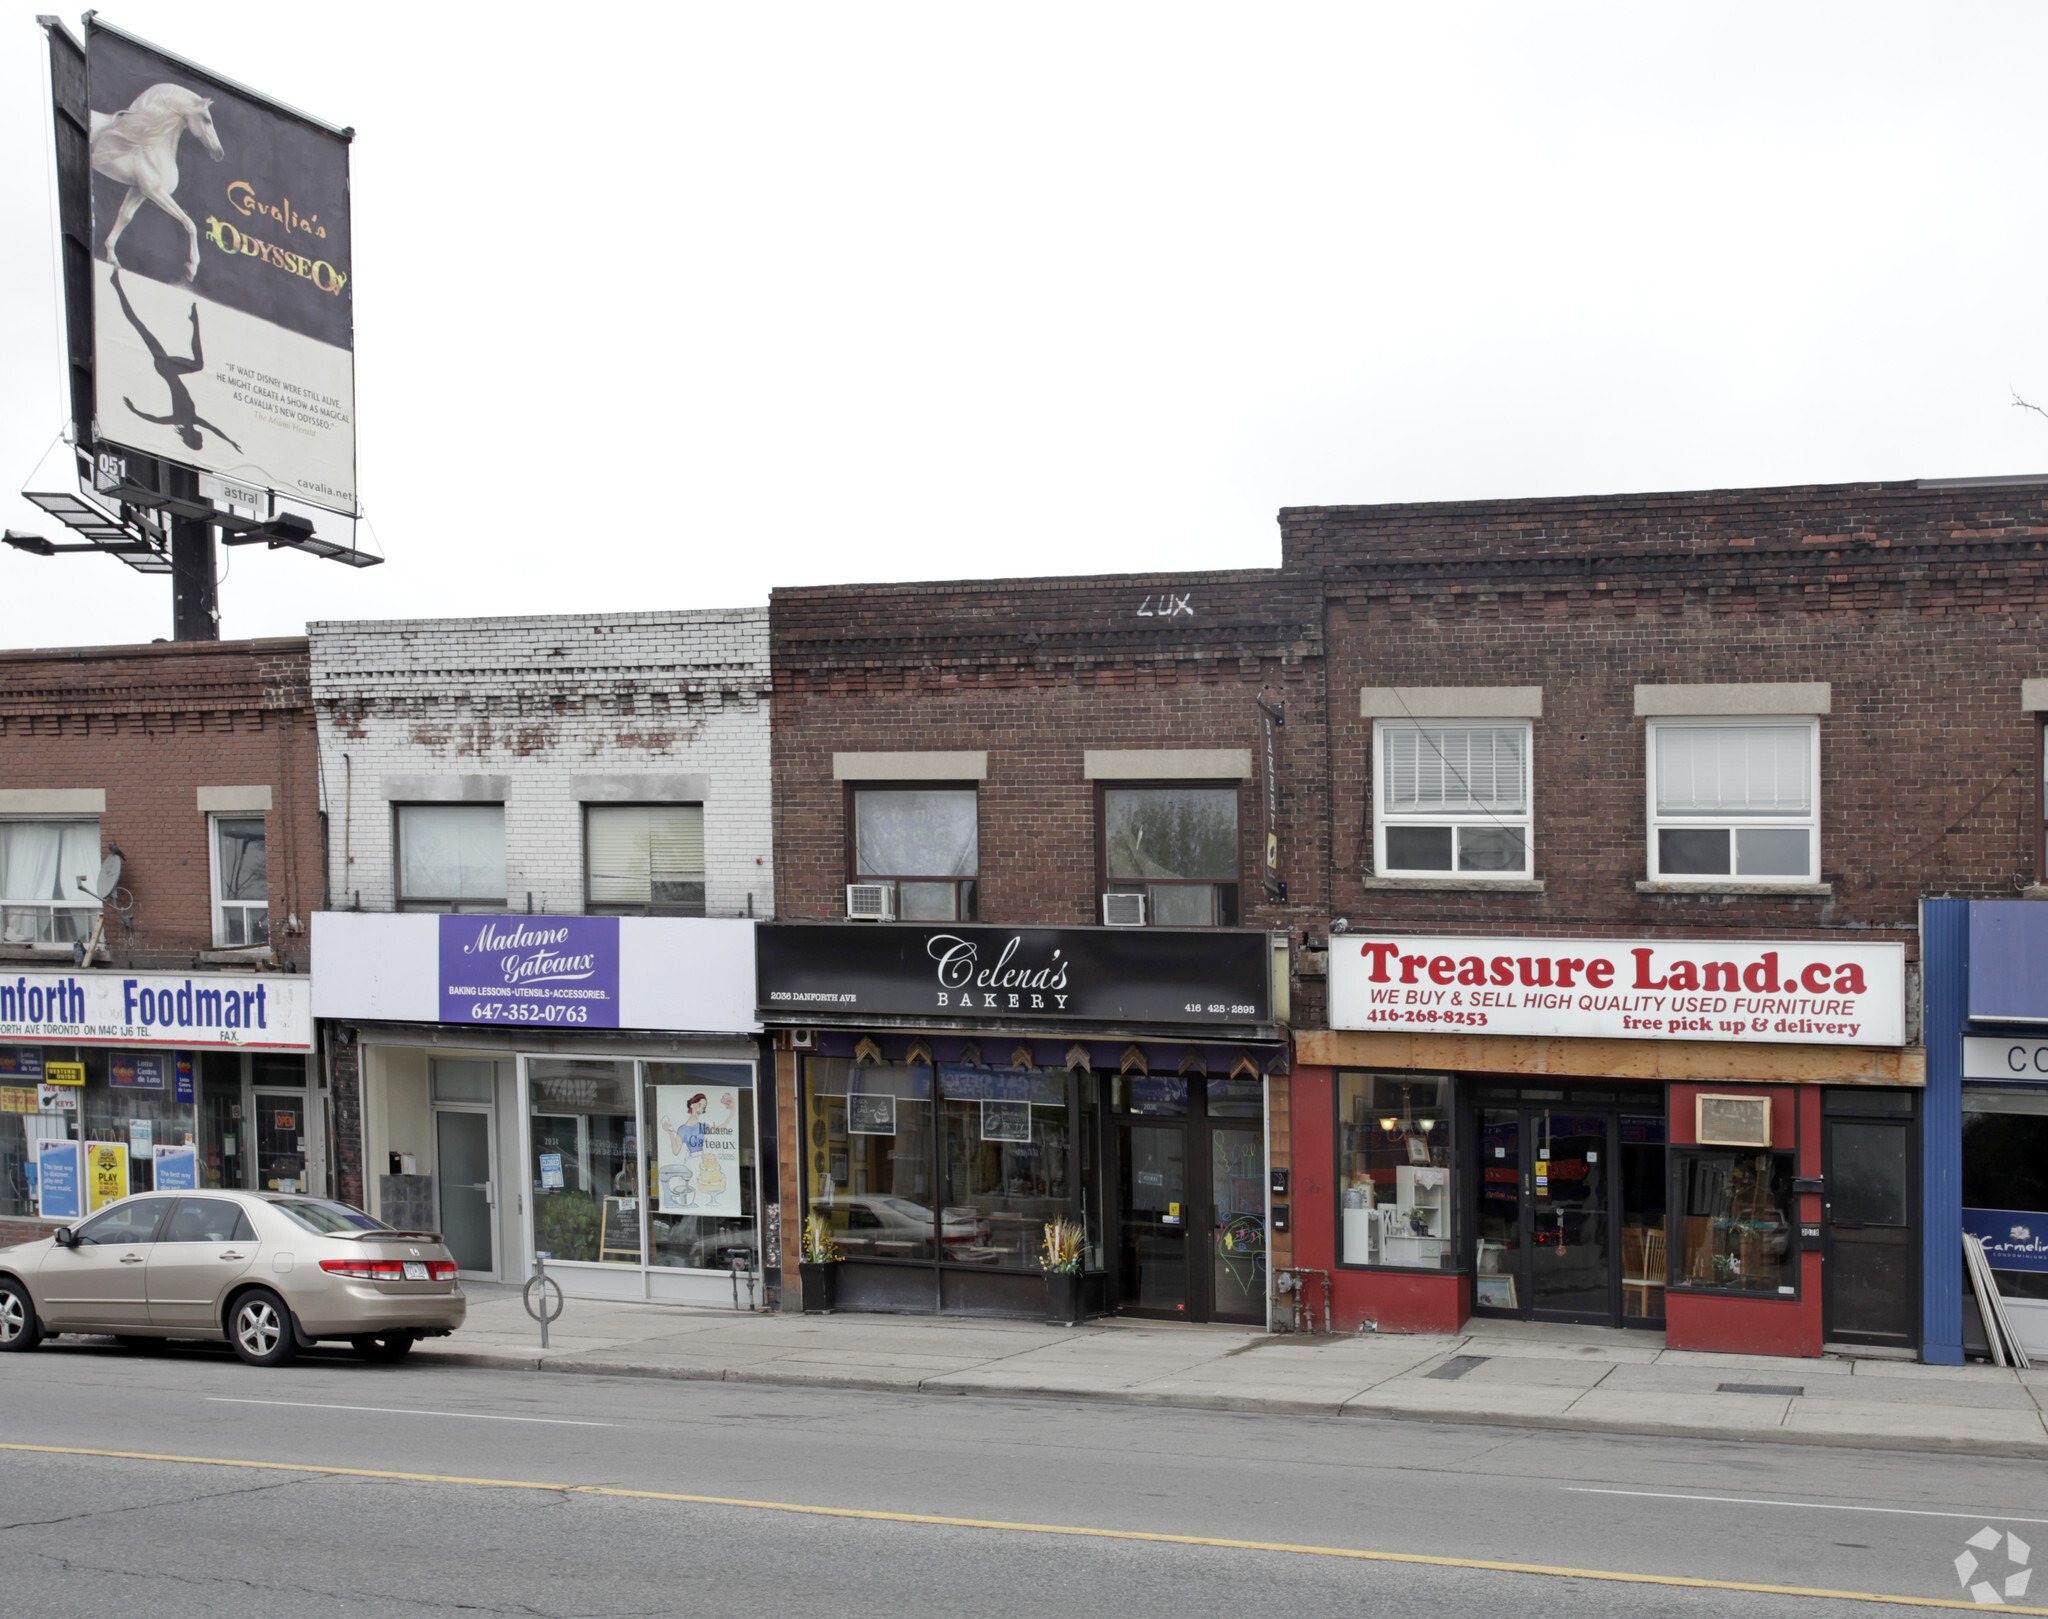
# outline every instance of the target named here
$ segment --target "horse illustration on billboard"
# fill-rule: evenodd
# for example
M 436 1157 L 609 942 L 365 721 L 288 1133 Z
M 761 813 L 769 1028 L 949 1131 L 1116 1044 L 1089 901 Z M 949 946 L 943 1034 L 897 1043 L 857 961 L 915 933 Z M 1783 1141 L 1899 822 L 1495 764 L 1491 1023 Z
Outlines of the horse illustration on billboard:
M 200 263 L 200 238 L 194 221 L 179 207 L 174 194 L 179 183 L 178 150 L 181 137 L 189 132 L 203 144 L 216 162 L 223 158 L 223 150 L 212 120 L 212 101 L 178 85 L 162 82 L 144 90 L 122 113 L 91 112 L 90 161 L 93 170 L 129 188 L 103 245 L 108 261 L 119 267 L 116 244 L 145 201 L 153 203 L 183 227 L 188 237 L 189 253 L 182 285 L 191 285 Z

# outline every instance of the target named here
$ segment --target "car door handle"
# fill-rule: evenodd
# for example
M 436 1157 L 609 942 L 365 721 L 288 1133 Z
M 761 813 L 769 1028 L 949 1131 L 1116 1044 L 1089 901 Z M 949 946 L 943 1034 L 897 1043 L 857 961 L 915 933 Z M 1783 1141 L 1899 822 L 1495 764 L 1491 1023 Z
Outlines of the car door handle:
M 143 1263 L 146 1256 L 132 1253 L 122 1255 L 118 1263 L 125 1264 L 134 1264 Z
M 223 1251 L 218 1254 L 219 1258 L 223 1260 L 243 1260 L 246 1256 L 240 1252 L 230 1251 Z

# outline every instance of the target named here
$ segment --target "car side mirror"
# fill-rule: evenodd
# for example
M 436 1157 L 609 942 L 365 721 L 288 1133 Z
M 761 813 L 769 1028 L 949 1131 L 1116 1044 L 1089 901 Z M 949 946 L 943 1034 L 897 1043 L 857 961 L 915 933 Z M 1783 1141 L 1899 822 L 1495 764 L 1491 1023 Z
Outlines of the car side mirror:
M 68 1248 L 75 1247 L 77 1242 L 76 1234 L 70 1227 L 60 1226 L 53 1231 L 52 1238 L 57 1246 Z

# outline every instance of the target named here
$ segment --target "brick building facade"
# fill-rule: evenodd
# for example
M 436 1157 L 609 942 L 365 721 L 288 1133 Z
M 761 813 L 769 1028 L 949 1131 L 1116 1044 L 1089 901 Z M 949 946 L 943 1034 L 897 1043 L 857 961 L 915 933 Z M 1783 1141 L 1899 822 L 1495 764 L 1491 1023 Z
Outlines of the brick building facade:
M 22 990 L 67 973 L 114 992 L 108 1006 L 122 1007 L 121 985 L 247 983 L 246 974 L 305 975 L 311 962 L 307 925 L 324 898 L 323 842 L 304 639 L 0 652 L 0 893 L 5 893 L 0 964 Z M 86 1037 L 51 1019 L 33 1022 L 33 1004 L 9 1008 L 0 1065 L 22 1103 L 0 1138 L 0 1212 L 22 1221 L 34 1208 L 32 1147 L 46 1135 L 121 1144 L 137 1190 L 152 1185 L 154 1144 L 192 1142 L 199 1185 L 246 1185 L 261 1177 L 327 1185 L 325 1098 L 292 1105 L 296 1128 L 259 1148 L 243 1118 L 263 1085 L 306 1101 L 311 1027 L 171 1031 L 133 1020 L 120 1037 Z M 118 848 L 119 886 L 104 910 L 77 888 Z M 104 914 L 104 942 L 91 965 L 74 970 L 73 951 Z M 31 1089 L 48 1063 L 76 1063 L 82 1083 Z M 123 1092 L 110 1084 L 110 1064 L 141 1058 L 136 1086 Z M 303 1004 L 302 979 L 265 997 Z M 44 1229 L 31 1221 L 0 1230 L 0 1242 Z
M 1577 1302 L 1582 1319 L 1664 1318 L 1674 1344 L 1814 1353 L 1834 1338 L 1906 1346 L 1919 1342 L 1917 1276 L 1902 1257 L 1854 1298 L 1843 1290 L 1870 1260 L 1835 1223 L 1826 1166 L 1877 1130 L 1900 1171 L 1945 1125 L 1917 1102 L 1924 1069 L 1917 1025 L 1918 899 L 1928 893 L 2015 897 L 2039 882 L 2042 756 L 2036 697 L 2048 514 L 2040 483 L 1989 480 L 1407 506 L 1310 508 L 1281 513 L 1285 571 L 1320 588 L 1330 692 L 1330 896 L 1337 954 L 1367 938 L 1452 936 L 1778 942 L 1818 951 L 1849 942 L 1896 941 L 1908 963 L 1905 1049 L 1684 1040 L 1536 1040 L 1468 1033 L 1328 1031 L 1297 1022 L 1298 1252 L 1335 1273 L 1339 1325 L 1453 1325 L 1474 1299 L 1410 1267 L 1356 1265 L 1337 1226 L 1343 1190 L 1373 1207 L 1365 1160 L 1348 1188 L 1344 1145 L 1369 1141 L 1398 1079 L 1451 1075 L 1459 1098 L 1449 1176 L 1465 1202 L 1446 1265 L 1475 1287 L 1474 1235 L 1515 1218 L 1490 1184 L 1474 1187 L 1483 1129 L 1500 1133 L 1503 1183 L 1533 1097 L 1557 1097 L 1642 1138 L 1667 1128 L 1669 1170 L 1612 1232 L 1624 1248 Z M 1488 732 L 1526 736 L 1528 871 L 1515 877 L 1388 867 L 1400 765 L 1389 730 L 1440 738 Z M 1818 842 L 1812 870 L 1658 870 L 1668 850 L 1696 869 L 1698 846 L 1661 840 L 1712 817 L 1674 813 L 1676 786 L 1653 768 L 1651 747 L 1776 736 L 1791 746 L 1809 725 L 1817 802 L 1723 816 L 1730 839 L 1764 825 L 1796 826 Z M 1715 1256 L 1690 1191 L 1708 1154 L 1692 1134 L 1697 1087 L 1655 1087 L 1681 1075 L 1785 1108 L 1775 1141 L 1801 1190 L 1781 1196 L 1773 1231 L 1807 1230 L 1799 1252 Z M 1526 1315 L 1531 1272 L 1495 1271 L 1477 1288 Z M 1562 1242 L 1542 1209 L 1506 1242 Z M 1539 1183 L 1524 1162 L 1523 1203 Z

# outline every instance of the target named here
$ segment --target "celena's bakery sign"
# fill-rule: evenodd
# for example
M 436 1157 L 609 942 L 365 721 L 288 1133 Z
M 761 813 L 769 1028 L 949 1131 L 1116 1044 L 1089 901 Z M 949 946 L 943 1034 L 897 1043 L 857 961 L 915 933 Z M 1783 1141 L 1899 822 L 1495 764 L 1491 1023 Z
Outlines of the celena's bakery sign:
M 1900 944 L 1411 937 L 1365 934 L 1330 939 L 1330 1023 L 1337 1029 L 1455 1032 L 1594 1038 L 1673 1039 L 1896 1046 L 1905 1042 L 1904 948 Z

